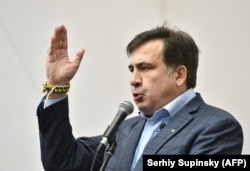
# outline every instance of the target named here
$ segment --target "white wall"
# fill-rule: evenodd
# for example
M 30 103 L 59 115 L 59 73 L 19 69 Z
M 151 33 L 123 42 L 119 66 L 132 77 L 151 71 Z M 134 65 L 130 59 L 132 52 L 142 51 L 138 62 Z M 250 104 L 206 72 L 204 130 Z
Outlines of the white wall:
M 196 90 L 202 94 L 206 102 L 225 109 L 232 113 L 240 122 L 244 128 L 245 139 L 243 153 L 250 154 L 250 137 L 247 132 L 250 120 L 248 110 L 250 90 L 247 86 L 250 80 L 248 75 L 250 30 L 250 1 L 246 0 L 166 0 L 109 0 L 105 1 L 89 0 L 42 0 L 38 1 L 30 0 L 0 0 L 0 76 L 1 80 L 0 131 L 1 138 L 0 145 L 0 170 L 14 171 L 18 170 L 27 171 L 43 171 L 40 159 L 38 129 L 36 117 L 36 108 L 42 96 L 42 83 L 46 80 L 45 73 L 45 58 L 49 40 L 55 26 L 62 24 L 66 25 L 68 29 L 70 55 L 73 56 L 78 49 L 82 47 L 86 49 L 85 56 L 78 73 L 73 80 L 69 95 L 71 120 L 75 136 L 102 134 L 113 118 L 118 108 L 119 103 L 124 100 L 132 100 L 129 88 L 129 73 L 127 68 L 128 62 L 125 51 L 125 47 L 135 34 L 161 24 L 166 20 L 172 25 L 178 27 L 191 34 L 196 41 L 201 50 L 197 87 Z

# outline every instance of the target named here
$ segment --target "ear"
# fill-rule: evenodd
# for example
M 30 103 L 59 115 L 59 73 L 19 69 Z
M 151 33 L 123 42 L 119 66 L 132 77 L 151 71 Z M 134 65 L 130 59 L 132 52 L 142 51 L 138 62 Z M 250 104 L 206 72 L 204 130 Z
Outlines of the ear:
M 175 74 L 176 78 L 175 76 L 176 82 L 176 86 L 179 87 L 185 85 L 186 85 L 187 74 L 187 70 L 186 66 L 182 65 L 178 66 L 175 70 Z

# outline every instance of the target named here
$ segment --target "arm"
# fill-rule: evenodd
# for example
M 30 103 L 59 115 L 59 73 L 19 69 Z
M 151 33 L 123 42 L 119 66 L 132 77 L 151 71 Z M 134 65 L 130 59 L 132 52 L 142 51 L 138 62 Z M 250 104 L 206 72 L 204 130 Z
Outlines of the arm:
M 206 154 L 235 155 L 240 155 L 242 151 L 243 141 L 243 133 L 242 128 L 238 121 L 230 115 L 214 115 L 207 121 L 211 123 L 208 126 L 204 125 L 204 128 L 195 141 L 193 145 L 196 148 L 192 148 L 191 153 L 198 154 Z
M 40 138 L 41 156 L 43 165 L 46 171 L 67 170 L 75 171 L 86 170 L 90 170 L 91 164 L 94 157 L 96 148 L 101 140 L 101 137 L 84 137 L 75 139 L 72 133 L 72 128 L 70 124 L 68 113 L 68 99 L 66 93 L 55 93 L 47 98 L 49 99 L 61 99 L 60 101 L 44 108 L 42 107 L 44 102 L 41 102 L 37 110 L 38 121 L 39 123 Z M 67 30 L 63 25 L 55 28 L 53 35 L 51 38 L 50 44 L 46 61 L 46 68 L 47 82 L 52 85 L 62 85 L 69 84 L 79 68 L 84 53 L 84 49 L 79 50 L 76 54 L 75 58 L 71 61 L 68 56 Z M 99 167 L 102 160 L 102 153 L 97 159 L 97 164 L 95 170 Z M 46 98 L 48 93 L 47 91 Z
M 75 171 L 86 170 L 90 170 L 91 165 L 95 154 L 95 151 L 101 139 L 101 136 L 93 137 L 83 137 L 75 139 L 72 133 L 72 128 L 70 124 L 68 113 L 68 100 L 67 98 L 63 100 L 44 109 L 42 107 L 42 102 L 39 106 L 37 111 L 39 124 L 40 138 L 41 157 L 43 165 L 46 171 L 52 171 L 61 170 L 59 171 L 68 170 Z M 97 164 L 94 170 L 98 170 L 101 164 L 103 157 L 103 153 L 100 153 L 97 159 Z

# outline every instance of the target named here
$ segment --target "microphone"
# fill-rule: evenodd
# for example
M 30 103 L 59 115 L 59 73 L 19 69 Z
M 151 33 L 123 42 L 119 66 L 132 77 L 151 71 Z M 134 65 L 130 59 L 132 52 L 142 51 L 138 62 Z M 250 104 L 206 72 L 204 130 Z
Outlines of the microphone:
M 128 101 L 124 101 L 119 104 L 119 108 L 117 113 L 111 124 L 107 127 L 106 131 L 104 132 L 102 140 L 100 142 L 99 146 L 98 146 L 96 151 L 98 152 L 99 151 L 107 145 L 107 143 L 109 143 L 113 141 L 113 138 L 114 134 L 121 123 L 127 116 L 133 112 L 134 108 L 132 103 Z

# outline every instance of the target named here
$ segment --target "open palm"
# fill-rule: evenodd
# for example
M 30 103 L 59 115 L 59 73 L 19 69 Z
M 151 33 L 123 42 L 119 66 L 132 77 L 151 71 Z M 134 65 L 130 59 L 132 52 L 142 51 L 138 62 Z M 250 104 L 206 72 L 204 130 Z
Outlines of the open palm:
M 76 55 L 74 59 L 72 61 L 69 59 L 68 52 L 67 31 L 65 26 L 61 25 L 61 26 L 55 28 L 54 33 L 54 34 L 51 38 L 50 46 L 48 52 L 48 54 L 46 62 L 46 67 L 47 81 L 51 84 L 57 85 L 60 84 L 68 84 L 72 78 L 73 78 L 77 71 L 80 65 L 84 53 L 84 49 L 79 50 Z

